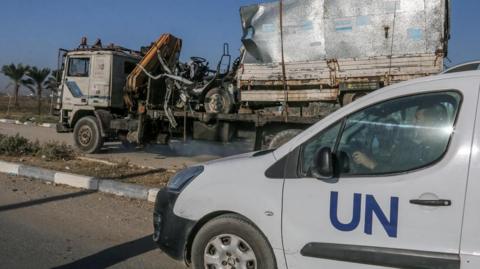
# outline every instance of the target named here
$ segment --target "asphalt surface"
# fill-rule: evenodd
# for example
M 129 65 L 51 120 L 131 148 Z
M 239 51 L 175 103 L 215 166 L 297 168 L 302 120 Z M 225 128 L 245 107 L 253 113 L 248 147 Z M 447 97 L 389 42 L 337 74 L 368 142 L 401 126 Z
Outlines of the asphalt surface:
M 180 269 L 185 266 L 170 259 L 157 248 L 151 239 L 152 229 L 152 216 L 153 205 L 146 202 L 133 200 L 61 186 L 48 185 L 38 181 L 0 174 L 0 268 L 60 268 L 64 269 L 81 268 L 147 268 Z
M 183 141 L 173 140 L 168 146 L 160 145 L 148 146 L 143 149 L 126 149 L 118 143 L 110 143 L 106 145 L 100 154 L 89 155 L 89 157 L 111 160 L 122 160 L 127 159 L 133 164 L 154 168 L 176 169 L 202 162 L 236 154 L 247 152 L 253 150 L 253 144 L 249 141 L 243 141 L 227 144 L 197 141 L 189 141 L 185 143 Z M 74 146 L 73 134 L 69 133 L 58 134 L 54 128 L 50 128 L 0 123 L 0 133 L 8 135 L 13 135 L 18 134 L 33 141 L 37 140 L 41 142 L 56 141 L 62 142 Z

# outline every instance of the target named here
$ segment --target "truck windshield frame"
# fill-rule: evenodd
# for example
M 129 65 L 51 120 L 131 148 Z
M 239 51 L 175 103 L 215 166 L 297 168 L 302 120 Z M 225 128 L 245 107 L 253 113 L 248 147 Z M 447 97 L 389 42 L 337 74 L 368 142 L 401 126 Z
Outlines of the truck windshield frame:
M 73 57 L 69 59 L 68 70 L 67 75 L 71 77 L 87 77 L 89 76 L 90 62 L 90 58 L 82 57 Z

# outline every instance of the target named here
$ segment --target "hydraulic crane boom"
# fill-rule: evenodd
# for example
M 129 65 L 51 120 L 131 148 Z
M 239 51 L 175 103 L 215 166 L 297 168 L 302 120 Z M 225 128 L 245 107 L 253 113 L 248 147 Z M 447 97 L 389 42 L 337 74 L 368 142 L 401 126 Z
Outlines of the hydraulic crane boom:
M 148 76 L 146 72 L 153 74 L 154 73 L 169 73 L 169 70 L 163 70 L 164 68 L 160 60 L 160 58 L 164 60 L 167 67 L 173 69 L 178 61 L 182 45 L 182 40 L 170 34 L 163 34 L 151 47 L 146 54 L 131 73 L 128 75 L 125 87 L 124 100 L 127 107 L 131 112 L 139 112 L 140 107 L 140 102 L 146 100 L 146 93 L 148 81 Z

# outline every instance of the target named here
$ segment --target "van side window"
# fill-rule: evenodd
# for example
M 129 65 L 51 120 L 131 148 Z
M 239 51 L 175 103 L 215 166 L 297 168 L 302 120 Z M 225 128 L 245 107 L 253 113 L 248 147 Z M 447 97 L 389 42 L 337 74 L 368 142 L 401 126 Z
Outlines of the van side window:
M 90 60 L 89 58 L 69 58 L 68 76 L 79 77 L 87 77 L 89 76 L 89 72 Z
M 300 172 L 303 176 L 307 175 L 314 164 L 314 160 L 315 156 L 319 150 L 325 147 L 334 148 L 341 128 L 342 122 L 340 121 L 323 131 L 318 134 L 312 138 L 305 144 L 302 147 L 301 159 L 300 166 Z
M 341 175 L 377 175 L 404 172 L 424 167 L 433 163 L 440 159 L 446 151 L 454 129 L 454 125 L 461 101 L 461 97 L 459 93 L 452 91 L 411 96 L 390 100 L 370 107 L 349 116 L 346 120 L 345 126 L 336 153 L 342 168 Z

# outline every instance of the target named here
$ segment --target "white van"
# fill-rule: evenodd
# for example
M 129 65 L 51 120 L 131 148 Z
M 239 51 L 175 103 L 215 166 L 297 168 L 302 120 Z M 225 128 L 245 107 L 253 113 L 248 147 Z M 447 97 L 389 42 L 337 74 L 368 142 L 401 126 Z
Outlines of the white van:
M 245 154 L 188 168 L 178 173 L 158 195 L 154 215 L 154 239 L 167 254 L 195 268 L 255 268 L 264 269 L 277 268 L 302 269 L 325 268 L 333 269 L 370 268 L 480 269 L 480 114 L 479 107 L 480 70 L 429 77 L 394 85 L 375 92 L 333 113 L 276 150 Z

